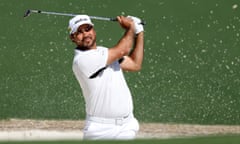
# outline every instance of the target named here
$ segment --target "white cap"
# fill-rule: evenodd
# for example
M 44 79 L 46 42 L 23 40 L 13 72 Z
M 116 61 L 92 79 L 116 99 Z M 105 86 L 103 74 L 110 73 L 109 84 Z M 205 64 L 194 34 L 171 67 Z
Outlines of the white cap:
M 86 24 L 92 25 L 92 26 L 94 25 L 91 21 L 90 17 L 87 15 L 78 15 L 76 16 L 71 19 L 70 18 L 69 24 L 69 28 L 68 26 L 70 33 L 71 34 L 76 33 L 79 27 L 80 26 Z

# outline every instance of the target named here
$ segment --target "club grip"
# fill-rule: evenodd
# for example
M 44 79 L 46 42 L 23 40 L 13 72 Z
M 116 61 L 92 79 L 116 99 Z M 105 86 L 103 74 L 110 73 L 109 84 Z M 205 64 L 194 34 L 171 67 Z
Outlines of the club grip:
M 145 25 L 146 25 L 146 21 L 142 20 L 141 20 L 140 24 Z M 110 18 L 111 21 L 118 21 L 117 18 Z

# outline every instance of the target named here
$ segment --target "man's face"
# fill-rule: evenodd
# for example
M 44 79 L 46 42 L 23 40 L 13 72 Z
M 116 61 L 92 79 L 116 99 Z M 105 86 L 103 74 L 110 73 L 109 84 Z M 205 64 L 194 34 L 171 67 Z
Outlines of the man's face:
M 74 43 L 75 42 L 78 47 L 81 47 L 85 49 L 91 49 L 95 48 L 96 44 L 96 34 L 95 30 L 94 30 L 92 25 L 84 24 L 79 27 L 77 32 L 70 36 Z

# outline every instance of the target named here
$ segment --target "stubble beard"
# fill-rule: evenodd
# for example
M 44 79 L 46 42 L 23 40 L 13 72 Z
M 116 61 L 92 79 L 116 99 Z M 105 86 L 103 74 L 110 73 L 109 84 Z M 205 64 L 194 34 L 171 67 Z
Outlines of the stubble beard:
M 81 43 L 83 44 L 79 45 L 77 46 L 80 47 L 82 49 L 86 50 L 93 49 L 95 47 L 96 41 L 96 37 L 87 37 L 83 39 Z

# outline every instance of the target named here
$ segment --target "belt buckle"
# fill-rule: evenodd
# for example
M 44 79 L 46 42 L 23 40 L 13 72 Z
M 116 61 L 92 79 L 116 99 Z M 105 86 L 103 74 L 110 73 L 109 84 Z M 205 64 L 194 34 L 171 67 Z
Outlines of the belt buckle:
M 124 120 L 122 119 L 124 118 L 119 118 L 115 119 L 115 124 L 118 125 L 123 125 Z

